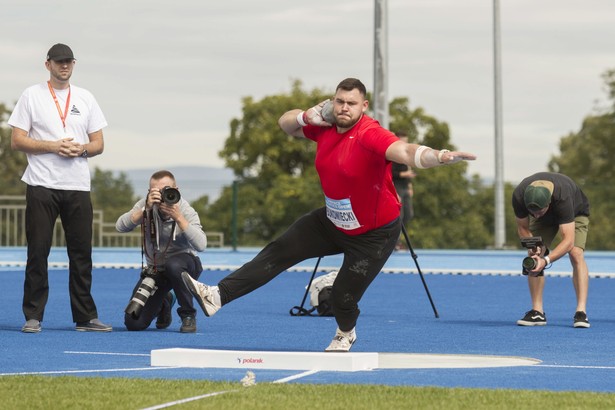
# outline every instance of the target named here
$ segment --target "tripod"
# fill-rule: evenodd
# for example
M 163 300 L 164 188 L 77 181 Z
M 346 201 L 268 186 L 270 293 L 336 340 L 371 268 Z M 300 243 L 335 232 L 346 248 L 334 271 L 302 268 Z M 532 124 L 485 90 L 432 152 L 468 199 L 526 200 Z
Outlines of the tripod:
M 406 241 L 408 248 L 413 259 L 418 272 L 429 300 L 435 316 L 436 318 L 440 318 L 438 312 L 435 306 L 430 293 L 423 275 L 417 260 L 418 258 L 413 249 L 411 245 L 407 231 L 403 223 L 401 226 L 403 235 Z
M 304 305 L 307 298 L 308 294 L 316 273 L 322 257 L 318 257 L 317 261 L 311 276 L 305 292 L 300 306 L 295 306 L 289 310 L 289 314 L 292 316 L 308 316 L 317 308 L 313 307 L 309 309 L 304 308 Z
M 422 282 L 435 316 L 437 318 L 439 318 L 439 314 L 436 308 L 417 260 L 418 258 L 413 249 L 410 242 L 409 236 L 405 227 L 402 223 L 401 225 L 401 229 L 412 258 L 414 262 Z M 306 300 L 311 286 L 315 276 L 322 257 L 319 257 L 314 268 L 305 292 L 300 306 L 295 306 L 289 310 L 290 316 L 309 316 L 316 308 L 306 309 L 304 306 Z

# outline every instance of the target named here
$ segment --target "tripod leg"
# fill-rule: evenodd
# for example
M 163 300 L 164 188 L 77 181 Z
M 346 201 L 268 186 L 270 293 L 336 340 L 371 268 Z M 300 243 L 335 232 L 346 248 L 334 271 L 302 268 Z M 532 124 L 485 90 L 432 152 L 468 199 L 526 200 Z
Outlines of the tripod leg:
M 305 292 L 300 306 L 296 306 L 290 309 L 290 316 L 300 316 L 309 315 L 310 311 L 306 310 L 304 307 L 311 285 L 313 281 L 322 257 L 318 257 L 317 261 L 311 276 Z
M 401 223 L 401 228 L 409 250 L 414 261 L 424 287 L 436 318 L 440 318 L 438 312 L 435 306 L 430 293 L 423 275 L 418 263 L 417 259 L 418 257 L 415 253 L 411 245 L 407 231 L 404 225 Z

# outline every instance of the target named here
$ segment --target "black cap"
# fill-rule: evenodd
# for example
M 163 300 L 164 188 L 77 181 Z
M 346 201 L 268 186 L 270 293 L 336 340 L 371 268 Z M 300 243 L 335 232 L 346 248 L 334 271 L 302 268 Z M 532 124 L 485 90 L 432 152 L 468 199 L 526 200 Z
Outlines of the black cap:
M 47 60 L 59 61 L 69 59 L 74 59 L 73 53 L 69 46 L 59 43 L 52 46 L 49 50 L 47 54 Z

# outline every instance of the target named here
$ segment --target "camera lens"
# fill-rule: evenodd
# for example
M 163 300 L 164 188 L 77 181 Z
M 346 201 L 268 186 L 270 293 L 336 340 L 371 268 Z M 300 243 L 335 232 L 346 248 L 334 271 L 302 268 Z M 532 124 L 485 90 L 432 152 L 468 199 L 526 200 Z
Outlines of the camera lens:
M 172 205 L 180 201 L 181 196 L 179 191 L 175 188 L 169 187 L 164 187 L 161 191 L 161 196 L 162 202 L 163 202 L 167 204 Z
M 537 263 L 533 258 L 529 257 L 525 257 L 523 260 L 522 265 L 524 269 L 530 271 L 534 269 L 537 265 Z
M 145 277 L 137 290 L 134 294 L 126 309 L 125 308 L 125 313 L 130 314 L 133 318 L 138 319 L 140 315 L 142 309 L 145 304 L 151 295 L 153 295 L 156 290 L 156 283 L 154 279 L 150 277 Z

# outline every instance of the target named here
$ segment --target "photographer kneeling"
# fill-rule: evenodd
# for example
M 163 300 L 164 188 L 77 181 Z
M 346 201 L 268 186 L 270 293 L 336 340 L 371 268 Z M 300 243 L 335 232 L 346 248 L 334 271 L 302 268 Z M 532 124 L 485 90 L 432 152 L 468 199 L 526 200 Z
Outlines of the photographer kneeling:
M 153 319 L 157 317 L 156 328 L 161 329 L 167 328 L 172 322 L 171 308 L 174 302 L 172 291 L 174 291 L 179 306 L 177 312 L 181 319 L 180 333 L 196 333 L 196 312 L 194 308 L 192 295 L 183 282 L 181 275 L 184 271 L 197 280 L 203 269 L 197 253 L 206 250 L 207 238 L 202 228 L 198 214 L 181 196 L 172 173 L 163 169 L 153 174 L 150 179 L 148 195 L 136 203 L 131 210 L 118 218 L 116 228 L 118 232 L 130 232 L 140 225 L 142 233 L 142 249 L 147 263 L 133 292 L 131 300 L 125 311 L 125 325 L 128 330 L 143 330 L 149 327 Z

